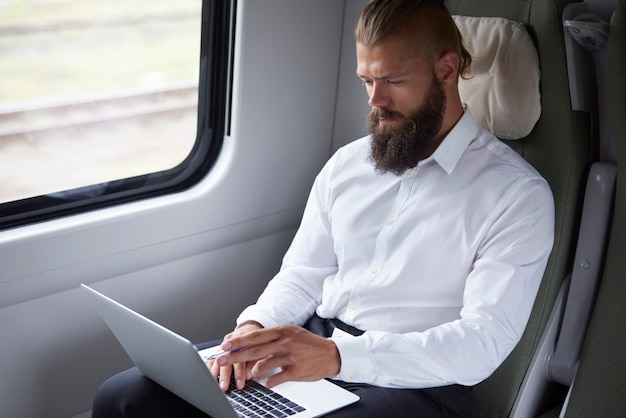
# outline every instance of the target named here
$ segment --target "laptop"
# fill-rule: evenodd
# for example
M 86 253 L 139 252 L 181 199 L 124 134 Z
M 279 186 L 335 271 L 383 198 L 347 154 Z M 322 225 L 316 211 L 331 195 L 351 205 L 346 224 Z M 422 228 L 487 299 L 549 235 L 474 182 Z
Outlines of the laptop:
M 241 391 L 234 389 L 224 394 L 202 358 L 211 353 L 206 350 L 199 352 L 191 342 L 183 337 L 137 313 L 82 283 L 82 288 L 88 293 L 97 310 L 139 370 L 147 377 L 214 418 L 230 418 L 264 416 L 287 416 L 300 418 L 321 416 L 360 400 L 358 396 L 324 379 L 314 382 L 285 382 L 270 389 L 262 385 L 262 381 L 249 381 L 245 389 Z M 261 411 L 268 406 L 278 410 L 268 415 Z

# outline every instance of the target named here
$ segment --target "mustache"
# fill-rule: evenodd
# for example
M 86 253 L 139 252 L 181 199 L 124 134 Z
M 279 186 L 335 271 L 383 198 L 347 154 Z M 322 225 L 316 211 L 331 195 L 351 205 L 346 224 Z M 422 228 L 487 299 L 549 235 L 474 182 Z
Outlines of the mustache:
M 372 108 L 369 114 L 369 118 L 377 122 L 382 118 L 388 120 L 405 119 L 404 115 L 403 115 L 398 112 L 394 111 L 384 108 Z
M 367 119 L 371 127 L 378 127 L 380 119 L 385 119 L 391 121 L 397 121 L 401 124 L 405 126 L 411 126 L 410 132 L 414 132 L 416 129 L 416 125 L 414 120 L 398 112 L 390 110 L 386 108 L 371 108 L 367 116 Z

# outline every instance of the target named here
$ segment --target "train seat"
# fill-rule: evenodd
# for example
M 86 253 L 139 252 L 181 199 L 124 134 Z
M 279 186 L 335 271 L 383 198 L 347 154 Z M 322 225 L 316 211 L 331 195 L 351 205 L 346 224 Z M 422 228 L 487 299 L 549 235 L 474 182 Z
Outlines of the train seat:
M 621 166 L 626 159 L 626 80 L 623 75 L 623 69 L 626 65 L 626 0 L 620 0 L 617 4 L 611 23 L 608 44 L 608 57 L 607 74 L 608 78 L 607 107 L 610 127 L 615 145 L 618 166 L 613 215 L 606 259 L 596 302 L 586 336 L 577 370 L 565 403 L 559 416 L 558 412 L 552 416 L 577 417 L 623 417 L 626 410 L 626 398 L 624 391 L 626 387 L 626 330 L 623 325 L 622 319 L 626 310 L 626 217 L 626 173 Z
M 501 366 L 486 380 L 475 386 L 479 407 L 479 416 L 499 418 L 513 415 L 514 406 L 558 296 L 572 267 L 583 196 L 583 187 L 591 160 L 590 145 L 591 120 L 586 112 L 572 110 L 568 78 L 566 52 L 561 17 L 565 3 L 558 0 L 539 1 L 533 0 L 504 0 L 496 2 L 485 0 L 447 0 L 446 4 L 453 15 L 472 17 L 504 18 L 522 24 L 530 35 L 538 56 L 540 78 L 539 82 L 540 102 L 534 107 L 541 112 L 530 132 L 516 139 L 507 138 L 496 131 L 498 137 L 513 148 L 536 168 L 550 184 L 554 195 L 556 212 L 555 241 L 530 319 L 520 342 Z

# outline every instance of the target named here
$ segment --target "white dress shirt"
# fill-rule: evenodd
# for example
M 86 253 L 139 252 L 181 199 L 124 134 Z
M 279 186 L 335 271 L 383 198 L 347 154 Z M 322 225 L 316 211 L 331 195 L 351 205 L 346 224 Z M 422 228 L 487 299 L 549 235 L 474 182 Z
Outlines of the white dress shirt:
M 410 388 L 434 387 L 456 383 L 472 385 L 484 380 L 501 364 L 519 340 L 527 322 L 553 244 L 554 208 L 552 194 L 546 181 L 517 153 L 479 126 L 468 110 L 432 155 L 401 175 L 377 173 L 369 160 L 370 144 L 368 136 L 344 146 L 330 159 L 315 180 L 299 229 L 285 257 L 280 271 L 268 285 L 256 304 L 246 308 L 237 321 L 256 320 L 266 327 L 288 323 L 302 325 L 315 311 L 323 318 L 337 318 L 366 332 L 362 336 L 351 338 L 333 338 L 341 355 L 341 369 L 337 379 L 387 387 Z

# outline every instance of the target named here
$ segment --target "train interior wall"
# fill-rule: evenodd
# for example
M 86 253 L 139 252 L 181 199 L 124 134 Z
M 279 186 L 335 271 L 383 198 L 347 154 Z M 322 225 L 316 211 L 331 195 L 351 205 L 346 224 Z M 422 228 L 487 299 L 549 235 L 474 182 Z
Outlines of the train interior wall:
M 234 74 L 231 135 L 226 138 L 217 163 L 198 185 L 183 192 L 0 232 L 0 347 L 0 417 L 68 417 L 88 415 L 95 388 L 107 377 L 131 365 L 129 360 L 78 286 L 84 282 L 196 342 L 217 338 L 232 328 L 237 312 L 253 301 L 276 270 L 298 224 L 310 186 L 318 170 L 337 148 L 365 134 L 364 119 L 368 109 L 366 93 L 355 75 L 353 25 L 366 0 L 239 0 Z M 601 13 L 612 0 L 597 1 Z
M 218 338 L 231 329 L 238 311 L 255 300 L 269 278 L 278 270 L 282 256 L 296 230 L 313 178 L 336 147 L 362 135 L 367 104 L 362 87 L 354 75 L 353 22 L 365 1 L 309 0 L 239 0 L 231 133 L 225 140 L 219 159 L 204 180 L 188 191 L 0 232 L 0 328 L 2 332 L 0 356 L 0 417 L 60 417 L 87 416 L 95 389 L 105 378 L 129 366 L 130 361 L 78 286 L 85 282 L 195 342 Z

